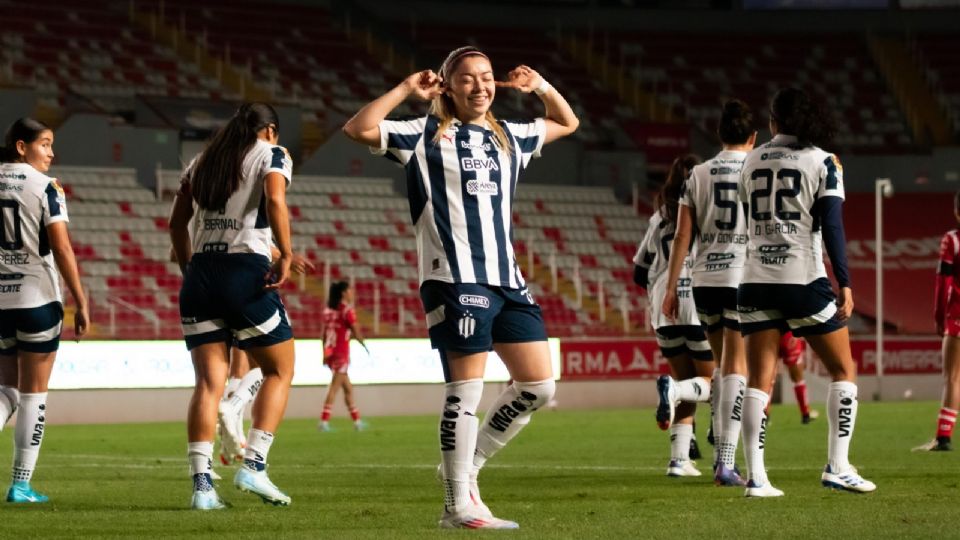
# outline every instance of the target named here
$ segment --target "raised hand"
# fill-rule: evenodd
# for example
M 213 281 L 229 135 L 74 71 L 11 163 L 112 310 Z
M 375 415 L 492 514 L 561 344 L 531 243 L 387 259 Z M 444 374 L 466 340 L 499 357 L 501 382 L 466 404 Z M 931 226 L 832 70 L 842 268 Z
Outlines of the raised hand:
M 441 77 L 431 70 L 423 70 L 412 74 L 405 79 L 403 83 L 411 95 L 423 101 L 430 101 L 443 93 L 443 82 Z
M 529 93 L 537 89 L 543 80 L 542 76 L 530 67 L 525 65 L 521 65 L 507 73 L 507 81 L 496 81 L 496 86 L 503 88 L 512 88 L 525 93 Z

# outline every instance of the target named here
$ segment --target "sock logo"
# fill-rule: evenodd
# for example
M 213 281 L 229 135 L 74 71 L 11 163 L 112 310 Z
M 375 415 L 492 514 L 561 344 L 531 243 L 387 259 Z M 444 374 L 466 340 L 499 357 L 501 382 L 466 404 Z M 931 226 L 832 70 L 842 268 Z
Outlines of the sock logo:
M 40 446 L 42 440 L 44 428 L 44 424 L 42 423 L 35 424 L 33 432 L 31 436 L 31 446 Z
M 456 396 L 448 396 L 445 403 L 444 408 L 443 416 L 448 419 L 456 419 L 460 415 L 456 412 L 461 410 L 460 404 L 460 398 Z
M 489 422 L 489 426 L 497 431 L 504 432 L 513 423 L 514 419 L 529 410 L 533 410 L 533 403 L 537 398 L 537 396 L 527 391 L 521 391 L 519 395 L 509 404 L 505 404 L 499 408 L 497 412 L 492 415 Z
M 765 446 L 765 436 L 767 424 L 767 418 L 764 416 L 761 420 L 760 430 L 759 435 L 759 450 L 763 450 Z
M 693 382 L 693 387 L 697 395 L 698 396 L 702 395 L 702 389 L 701 385 L 697 382 Z
M 851 433 L 852 423 L 852 408 L 845 407 L 839 409 L 838 415 L 839 421 L 839 437 L 849 437 Z M 845 398 L 842 402 L 851 400 Z M 848 405 L 853 402 L 844 404 Z
M 742 421 L 742 415 L 743 395 L 742 391 L 735 399 L 730 419 L 737 421 Z
M 457 396 L 447 396 L 444 406 L 443 418 L 440 423 L 440 435 L 441 451 L 451 451 L 456 449 L 456 439 L 455 434 L 456 424 L 455 420 L 459 417 L 460 405 L 461 399 Z
M 262 379 L 261 379 L 257 381 L 249 388 L 249 392 L 251 397 L 255 397 L 263 381 Z

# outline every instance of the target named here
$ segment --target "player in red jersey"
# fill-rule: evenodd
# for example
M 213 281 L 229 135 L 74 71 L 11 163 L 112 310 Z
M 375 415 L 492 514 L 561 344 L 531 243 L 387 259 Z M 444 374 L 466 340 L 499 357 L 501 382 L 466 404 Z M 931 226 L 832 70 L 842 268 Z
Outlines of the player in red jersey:
M 785 332 L 780 340 L 779 353 L 781 358 L 788 371 L 789 376 L 794 386 L 794 391 L 803 424 L 808 424 L 819 416 L 818 412 L 810 408 L 804 376 L 804 369 L 803 354 L 806 348 L 805 342 L 801 339 L 797 338 L 790 332 Z
M 913 449 L 923 451 L 945 451 L 952 450 L 951 439 L 960 403 L 960 229 L 955 228 L 944 235 L 941 241 L 935 288 L 935 320 L 937 332 L 943 339 L 942 349 L 943 361 L 944 389 L 941 408 L 939 412 L 936 436 L 933 441 Z M 960 192 L 956 192 L 954 199 L 954 216 L 960 226 Z
M 357 325 L 357 320 L 353 305 L 353 290 L 347 282 L 337 282 L 331 285 L 328 296 L 327 306 L 323 311 L 324 362 L 332 371 L 333 377 L 328 388 L 318 429 L 325 432 L 331 430 L 329 423 L 333 403 L 340 388 L 343 387 L 345 403 L 349 411 L 356 430 L 363 430 L 366 424 L 361 420 L 360 413 L 354 402 L 352 385 L 348 374 L 349 360 L 349 343 L 352 336 L 366 349 L 366 345 Z

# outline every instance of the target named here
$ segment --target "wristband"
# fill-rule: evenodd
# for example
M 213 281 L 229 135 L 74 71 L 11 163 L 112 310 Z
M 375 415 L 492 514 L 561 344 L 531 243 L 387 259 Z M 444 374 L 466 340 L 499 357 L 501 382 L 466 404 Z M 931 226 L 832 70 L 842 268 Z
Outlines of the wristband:
M 541 78 L 541 82 L 539 86 L 533 90 L 539 96 L 546 94 L 551 88 L 552 90 L 552 85 L 543 78 Z

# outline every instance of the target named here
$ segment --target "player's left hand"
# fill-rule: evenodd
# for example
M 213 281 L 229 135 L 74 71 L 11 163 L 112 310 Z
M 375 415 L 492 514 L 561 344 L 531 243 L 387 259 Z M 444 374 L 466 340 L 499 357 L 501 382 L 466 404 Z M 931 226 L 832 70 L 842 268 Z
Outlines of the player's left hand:
M 295 254 L 292 259 L 291 266 L 291 272 L 298 274 L 307 274 L 315 270 L 315 265 L 307 258 L 301 255 Z
M 852 289 L 849 287 L 842 287 L 839 292 L 839 295 L 837 301 L 837 312 L 835 316 L 839 322 L 846 322 L 852 314 L 854 307 L 854 303 L 852 293 Z
M 281 255 L 277 260 L 272 269 L 266 274 L 265 279 L 266 283 L 264 287 L 265 290 L 277 290 L 281 288 L 290 277 L 292 261 L 294 257 L 291 253 L 287 255 Z
M 507 88 L 512 88 L 525 93 L 530 93 L 540 85 L 543 80 L 541 75 L 531 68 L 525 65 L 520 65 L 508 73 L 506 81 L 495 81 L 496 87 Z

